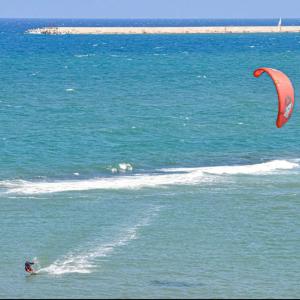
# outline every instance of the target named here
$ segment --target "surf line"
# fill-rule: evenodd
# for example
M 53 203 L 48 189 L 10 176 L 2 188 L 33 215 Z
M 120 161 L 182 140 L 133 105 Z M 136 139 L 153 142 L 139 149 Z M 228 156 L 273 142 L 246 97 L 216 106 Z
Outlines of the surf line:
M 116 190 L 123 189 L 127 190 L 130 189 L 153 188 L 163 186 L 186 185 L 192 185 L 216 181 L 221 179 L 225 176 L 231 176 L 243 174 L 246 175 L 261 175 L 280 172 L 292 169 L 299 167 L 299 162 L 295 160 L 275 160 L 256 164 L 248 165 L 216 166 L 208 167 L 186 168 L 163 169 L 157 170 L 160 174 L 138 174 L 125 176 L 107 177 L 82 180 L 45 181 L 36 182 L 20 180 L 18 181 L 4 181 L 0 182 L 0 187 L 6 189 L 4 194 L 21 194 L 25 195 L 42 194 L 75 191 L 98 190 L 107 189 Z

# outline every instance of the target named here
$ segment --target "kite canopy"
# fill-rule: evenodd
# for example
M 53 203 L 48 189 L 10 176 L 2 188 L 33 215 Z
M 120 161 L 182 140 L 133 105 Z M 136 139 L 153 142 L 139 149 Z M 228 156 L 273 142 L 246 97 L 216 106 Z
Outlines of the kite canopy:
M 253 75 L 258 78 L 262 73 L 266 72 L 272 79 L 275 85 L 277 91 L 278 97 L 278 114 L 277 118 L 276 125 L 279 129 L 281 127 L 288 121 L 292 114 L 294 106 L 294 89 L 292 84 L 288 77 L 282 72 L 278 70 L 270 68 L 259 68 L 254 71 Z

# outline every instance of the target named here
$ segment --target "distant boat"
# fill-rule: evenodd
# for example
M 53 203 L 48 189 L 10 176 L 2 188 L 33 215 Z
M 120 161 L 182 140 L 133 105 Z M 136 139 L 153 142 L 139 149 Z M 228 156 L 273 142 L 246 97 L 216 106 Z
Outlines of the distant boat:
M 282 21 L 282 19 L 280 18 L 278 23 L 278 27 L 281 27 Z

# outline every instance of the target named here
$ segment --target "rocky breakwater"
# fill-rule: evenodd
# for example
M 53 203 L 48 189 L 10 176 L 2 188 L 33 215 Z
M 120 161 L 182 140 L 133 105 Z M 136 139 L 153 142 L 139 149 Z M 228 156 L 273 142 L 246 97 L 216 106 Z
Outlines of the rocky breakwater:
M 300 26 L 217 26 L 215 27 L 51 27 L 32 29 L 28 30 L 27 33 L 32 34 L 50 34 L 54 35 L 69 34 L 97 34 L 101 35 L 106 34 L 208 34 L 243 33 L 295 33 L 300 32 Z
M 60 27 L 45 27 L 47 28 L 42 28 L 30 29 L 25 32 L 28 34 L 49 34 L 54 35 L 63 34 L 68 34 L 66 30 L 64 30 L 64 32 L 65 33 L 61 32 Z M 71 33 L 72 32 L 68 33 L 71 34 Z

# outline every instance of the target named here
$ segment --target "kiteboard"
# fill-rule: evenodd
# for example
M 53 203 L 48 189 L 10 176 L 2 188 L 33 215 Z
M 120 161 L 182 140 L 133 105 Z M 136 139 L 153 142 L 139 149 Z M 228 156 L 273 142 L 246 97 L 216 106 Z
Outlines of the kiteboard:
M 29 276 L 34 275 L 38 275 L 38 272 L 32 271 L 34 272 L 28 272 L 28 274 Z

